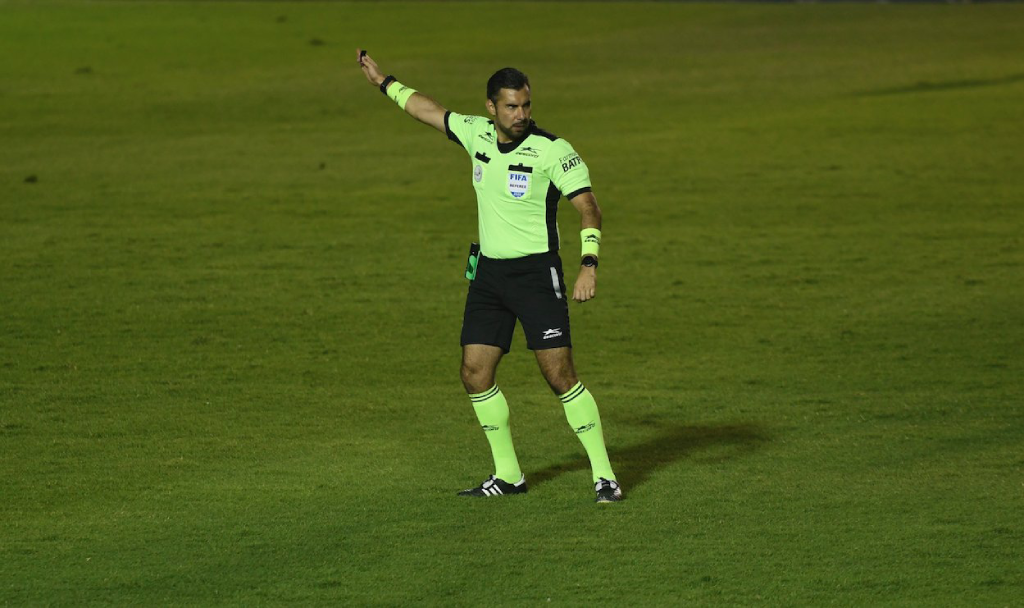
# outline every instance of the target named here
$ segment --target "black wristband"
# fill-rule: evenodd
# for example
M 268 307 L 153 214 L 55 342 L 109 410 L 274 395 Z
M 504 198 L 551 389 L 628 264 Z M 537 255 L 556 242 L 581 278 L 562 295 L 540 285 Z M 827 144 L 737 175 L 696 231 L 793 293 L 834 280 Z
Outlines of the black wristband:
M 398 81 L 395 77 L 391 75 L 387 75 L 380 85 L 380 90 L 383 94 L 387 95 L 387 88 L 390 83 Z
M 598 258 L 588 255 L 582 258 L 581 262 L 581 266 L 588 267 L 598 267 Z

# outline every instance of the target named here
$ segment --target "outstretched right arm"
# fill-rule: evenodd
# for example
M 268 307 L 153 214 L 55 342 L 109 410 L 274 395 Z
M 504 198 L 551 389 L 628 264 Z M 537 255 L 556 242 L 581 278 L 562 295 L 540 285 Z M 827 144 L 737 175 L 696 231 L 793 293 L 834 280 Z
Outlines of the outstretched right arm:
M 444 133 L 446 132 L 445 119 L 446 109 L 430 97 L 415 91 L 404 103 L 404 110 L 414 118 Z M 399 83 L 392 77 L 388 77 L 383 74 L 376 62 L 361 49 L 357 49 L 357 60 L 369 83 L 379 88 L 387 78 L 386 92 L 390 98 L 395 99 L 392 94 L 397 92 L 403 85 Z

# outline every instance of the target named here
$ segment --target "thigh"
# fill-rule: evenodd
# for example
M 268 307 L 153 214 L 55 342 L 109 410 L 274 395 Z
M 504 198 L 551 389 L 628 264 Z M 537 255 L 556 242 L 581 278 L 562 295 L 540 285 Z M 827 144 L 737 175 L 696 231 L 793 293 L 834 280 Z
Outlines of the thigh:
M 463 347 L 470 345 L 487 345 L 500 348 L 504 353 L 509 352 L 516 319 L 515 315 L 502 301 L 499 290 L 498 277 L 489 276 L 493 273 L 480 263 L 477 277 L 470 285 L 466 301 L 460 342 Z
M 567 299 L 560 260 L 554 255 L 527 273 L 516 277 L 507 299 L 512 309 L 522 325 L 529 350 L 539 350 L 567 347 L 571 347 L 571 339 Z

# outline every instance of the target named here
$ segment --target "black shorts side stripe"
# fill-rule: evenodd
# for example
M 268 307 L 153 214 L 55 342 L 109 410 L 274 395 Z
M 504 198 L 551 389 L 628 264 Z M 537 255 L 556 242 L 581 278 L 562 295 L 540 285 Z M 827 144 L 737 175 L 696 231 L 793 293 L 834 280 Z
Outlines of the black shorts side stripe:
M 552 265 L 550 268 L 552 283 L 553 288 L 555 293 L 556 299 L 562 299 L 562 288 L 559 283 L 560 283 L 556 268 Z

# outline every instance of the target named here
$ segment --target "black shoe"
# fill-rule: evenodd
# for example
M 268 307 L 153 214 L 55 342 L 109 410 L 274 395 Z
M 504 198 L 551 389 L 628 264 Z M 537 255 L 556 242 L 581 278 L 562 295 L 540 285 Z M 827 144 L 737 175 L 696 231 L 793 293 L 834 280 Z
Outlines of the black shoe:
M 458 492 L 458 496 L 487 497 L 526 493 L 528 490 L 524 475 L 516 484 L 510 484 L 492 475 L 478 487 L 469 489 Z
M 598 503 L 605 503 L 622 501 L 622 493 L 621 488 L 617 481 L 613 480 L 608 480 L 604 478 L 599 478 L 595 485 L 596 497 L 595 501 Z

